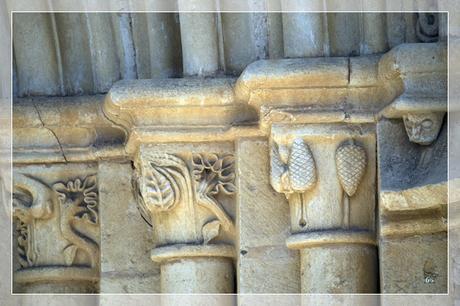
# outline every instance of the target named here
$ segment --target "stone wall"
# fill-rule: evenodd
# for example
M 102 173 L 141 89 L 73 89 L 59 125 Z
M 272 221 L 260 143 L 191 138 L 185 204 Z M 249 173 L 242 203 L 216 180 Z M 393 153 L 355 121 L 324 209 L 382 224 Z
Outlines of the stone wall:
M 17 247 L 14 259 L 14 292 L 202 293 L 447 293 L 447 45 L 445 41 L 445 16 L 425 14 L 185 14 L 54 14 L 19 14 L 14 20 L 14 46 L 17 96 L 13 104 L 14 210 Z M 169 296 L 162 303 L 178 304 L 180 297 Z M 100 303 L 111 304 L 108 297 Z

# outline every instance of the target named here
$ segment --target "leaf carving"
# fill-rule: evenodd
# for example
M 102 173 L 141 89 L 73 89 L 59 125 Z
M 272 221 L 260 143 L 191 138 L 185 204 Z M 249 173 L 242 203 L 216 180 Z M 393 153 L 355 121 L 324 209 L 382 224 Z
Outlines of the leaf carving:
M 63 253 L 65 262 L 67 266 L 71 266 L 73 264 L 76 254 L 78 247 L 72 244 L 71 244 L 64 248 Z
M 220 231 L 221 224 L 219 220 L 213 220 L 215 221 L 211 221 L 205 224 L 202 229 L 202 233 L 205 245 L 209 243 L 213 238 L 217 237 Z
M 163 168 L 151 165 L 146 176 L 145 185 L 143 195 L 147 205 L 151 205 L 158 209 L 162 211 L 166 211 L 172 209 L 179 200 L 180 193 L 177 185 L 174 179 L 169 172 L 167 168 Z

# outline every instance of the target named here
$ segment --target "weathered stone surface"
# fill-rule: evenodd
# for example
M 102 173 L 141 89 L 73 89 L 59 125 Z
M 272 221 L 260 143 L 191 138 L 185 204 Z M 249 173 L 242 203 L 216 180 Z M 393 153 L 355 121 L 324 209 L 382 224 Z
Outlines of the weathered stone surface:
M 387 293 L 447 293 L 447 238 L 446 233 L 429 235 L 417 236 L 400 239 L 388 239 L 381 241 L 380 245 L 381 282 L 382 292 Z
M 81 96 L 67 103 L 58 98 L 27 99 L 17 102 L 15 156 L 15 216 L 23 221 L 18 223 L 16 265 L 23 267 L 14 273 L 17 292 L 64 292 L 143 293 L 160 292 L 215 293 L 378 293 L 378 272 L 381 292 L 445 292 L 447 288 L 447 182 L 447 130 L 445 120 L 447 90 L 446 43 L 404 44 L 383 55 L 374 53 L 386 50 L 388 41 L 382 37 L 383 15 L 371 13 L 346 15 L 335 13 L 309 15 L 286 15 L 274 20 L 265 15 L 245 15 L 243 24 L 230 26 L 230 21 L 244 15 L 221 16 L 215 13 L 196 14 L 180 12 L 180 37 L 165 37 L 163 33 L 177 33 L 177 22 L 171 14 L 150 23 L 165 25 L 152 35 L 167 46 L 159 56 L 159 75 L 169 75 L 174 53 L 170 45 L 182 40 L 184 79 L 123 80 L 115 85 L 105 99 Z M 98 89 L 109 86 L 114 70 L 117 78 L 134 79 L 149 74 L 148 53 L 136 50 L 159 49 L 131 30 L 150 25 L 145 16 L 122 13 L 95 20 L 94 16 L 52 17 L 47 44 L 57 43 L 56 39 L 75 49 L 62 53 L 56 46 L 57 68 L 57 88 L 62 92 L 85 93 L 95 82 Z M 421 13 L 405 16 L 414 26 L 408 40 L 437 41 L 437 36 L 428 21 L 437 17 Z M 313 46 L 321 53 L 347 57 L 263 60 L 250 64 L 238 79 L 215 76 L 219 69 L 237 74 L 256 58 L 271 58 L 283 44 L 285 57 L 305 56 Z M 110 54 L 94 54 L 94 48 L 85 44 L 104 32 L 90 30 L 112 21 L 113 47 Z M 75 65 L 85 57 L 88 53 L 96 66 L 118 56 L 118 68 L 88 75 L 90 64 Z M 306 27 L 295 28 L 305 22 L 313 29 L 326 27 L 328 32 L 310 36 Z M 186 302 L 183 297 L 165 296 L 161 302 L 166 305 Z M 297 38 L 307 35 L 318 45 L 295 44 Z M 70 218 L 55 217 L 70 210 L 75 215 Z M 84 223 L 92 220 L 97 212 L 97 227 Z M 80 33 L 73 24 L 89 26 Z M 69 29 L 69 37 L 55 28 Z M 197 4 L 180 1 L 179 7 Z M 300 303 L 316 302 L 306 297 Z M 33 238 L 41 243 L 35 250 Z M 274 34 L 267 27 L 278 27 Z M 250 33 L 236 33 L 251 28 Z M 269 46 L 274 39 L 279 46 Z M 286 26 L 280 32 L 281 20 Z
M 101 292 L 108 293 L 151 293 L 160 292 L 159 280 L 160 268 L 150 260 L 149 255 L 152 243 L 152 229 L 147 226 L 139 213 L 132 184 L 133 169 L 131 163 L 101 162 L 98 168 L 100 201 L 101 221 L 104 225 L 101 232 Z
M 239 191 L 238 202 L 239 253 L 237 262 L 239 271 L 238 286 L 240 293 L 295 293 L 300 291 L 299 278 L 299 256 L 297 252 L 285 248 L 285 240 L 288 236 L 290 231 L 289 218 L 289 207 L 283 195 L 275 192 L 271 187 L 269 181 L 269 148 L 267 140 L 250 138 L 238 140 L 237 149 L 238 162 L 239 168 L 237 186 Z M 251 156 L 257 156 L 257 159 L 251 159 Z

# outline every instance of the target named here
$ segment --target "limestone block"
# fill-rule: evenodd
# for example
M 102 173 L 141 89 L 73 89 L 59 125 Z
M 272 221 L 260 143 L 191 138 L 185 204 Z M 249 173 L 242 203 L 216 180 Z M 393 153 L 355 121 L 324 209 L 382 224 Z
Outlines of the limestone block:
M 102 110 L 103 96 L 40 98 L 19 98 L 15 101 L 13 113 L 13 143 L 16 162 L 35 163 L 42 163 L 46 161 L 63 162 L 70 161 L 95 160 L 95 155 L 104 151 L 108 151 L 112 148 L 120 147 L 126 137 L 124 132 L 120 127 L 116 126 L 106 118 Z
M 268 167 L 269 149 L 267 140 L 256 139 L 242 139 L 237 142 L 238 172 L 237 188 L 239 192 L 238 197 L 239 242 L 238 267 L 239 274 L 238 281 L 239 292 L 246 293 L 296 293 L 300 291 L 299 256 L 297 252 L 285 248 L 285 240 L 289 235 L 290 230 L 289 215 L 289 207 L 283 195 L 275 192 L 270 185 Z
M 386 239 L 380 242 L 379 248 L 380 252 L 381 289 L 383 293 L 447 293 L 447 237 L 446 233 L 440 233 L 431 235 L 415 236 L 399 239 Z
M 101 293 L 151 293 L 160 292 L 159 266 L 151 261 L 149 257 L 152 242 L 152 229 L 147 226 L 138 211 L 132 184 L 133 169 L 130 163 L 99 162 L 98 170 L 101 219 L 102 224 L 101 231 Z

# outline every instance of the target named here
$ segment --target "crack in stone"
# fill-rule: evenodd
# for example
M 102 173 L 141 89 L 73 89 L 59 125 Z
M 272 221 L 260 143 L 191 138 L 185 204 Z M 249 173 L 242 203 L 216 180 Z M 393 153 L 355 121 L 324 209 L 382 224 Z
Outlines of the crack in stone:
M 46 126 L 37 107 L 35 103 L 32 103 L 37 113 L 39 119 L 42 125 L 42 127 L 50 131 L 56 140 L 60 149 L 62 156 L 66 164 L 68 161 L 65 155 L 62 145 L 59 140 L 57 136 L 53 130 Z

